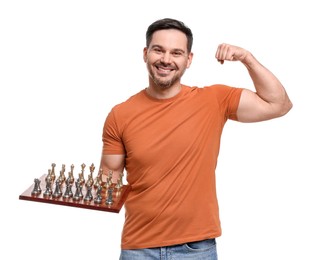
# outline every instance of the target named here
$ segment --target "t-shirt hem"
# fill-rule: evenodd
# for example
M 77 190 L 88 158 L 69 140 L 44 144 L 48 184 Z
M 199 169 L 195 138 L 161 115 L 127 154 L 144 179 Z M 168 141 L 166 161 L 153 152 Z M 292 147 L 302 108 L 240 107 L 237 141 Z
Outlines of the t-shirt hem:
M 197 241 L 208 239 L 213 239 L 221 236 L 221 233 L 213 233 L 215 234 L 201 235 L 202 236 L 188 237 L 186 238 L 173 240 L 156 242 L 152 243 L 138 244 L 121 244 L 121 249 L 126 250 L 136 249 L 153 248 L 169 246 L 177 245 Z

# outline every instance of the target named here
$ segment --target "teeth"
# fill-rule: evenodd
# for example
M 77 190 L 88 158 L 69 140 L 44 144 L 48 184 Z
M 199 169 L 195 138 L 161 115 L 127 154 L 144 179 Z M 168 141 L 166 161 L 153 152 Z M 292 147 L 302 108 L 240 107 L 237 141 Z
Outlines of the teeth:
M 171 69 L 159 68 L 159 70 L 164 71 L 171 71 Z

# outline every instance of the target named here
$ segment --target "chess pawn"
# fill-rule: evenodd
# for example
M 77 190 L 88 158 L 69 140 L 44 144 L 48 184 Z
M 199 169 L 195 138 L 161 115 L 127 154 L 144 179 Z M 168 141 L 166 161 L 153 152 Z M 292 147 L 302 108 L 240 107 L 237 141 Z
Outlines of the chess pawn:
M 61 185 L 60 179 L 59 181 L 57 178 L 56 183 L 55 189 L 52 195 L 53 198 L 58 198 L 62 196 Z
M 87 187 L 87 192 L 84 198 L 84 201 L 91 201 L 93 199 L 92 192 L 91 193 L 92 189 L 92 186 L 90 185 L 86 185 Z
M 31 193 L 33 195 L 37 195 L 41 193 L 40 182 L 41 182 L 40 180 L 36 178 L 35 180 L 34 178 L 34 187 Z
M 78 179 L 75 183 L 76 187 L 76 189 L 75 193 L 73 197 L 73 200 L 78 201 L 82 198 L 83 198 L 82 187 L 82 186 L 79 181 Z
M 52 195 L 52 181 L 50 176 L 49 175 L 47 179 L 46 177 L 46 188 L 43 194 L 43 196 L 44 196 L 48 197 Z
M 111 206 L 113 203 L 113 188 L 109 188 L 108 190 L 108 194 L 105 202 L 106 205 Z
M 102 195 L 101 194 L 102 190 L 102 186 L 99 186 L 97 190 L 96 196 L 94 200 L 94 203 L 99 204 L 102 202 Z
M 69 198 L 73 197 L 72 189 L 72 185 L 69 180 L 68 178 L 66 181 L 66 188 L 65 192 L 63 196 L 65 198 Z

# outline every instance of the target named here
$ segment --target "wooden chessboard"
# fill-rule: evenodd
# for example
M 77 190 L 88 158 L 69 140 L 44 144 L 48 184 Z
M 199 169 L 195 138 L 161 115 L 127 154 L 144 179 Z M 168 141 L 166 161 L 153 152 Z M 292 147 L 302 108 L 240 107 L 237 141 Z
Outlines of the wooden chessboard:
M 32 195 L 32 191 L 34 187 L 34 183 L 18 197 L 21 200 L 26 200 L 30 201 L 47 203 L 68 206 L 89 209 L 103 211 L 118 213 L 121 209 L 130 191 L 130 185 L 124 185 L 119 189 L 114 188 L 113 193 L 113 201 L 112 205 L 106 205 L 107 192 L 105 188 L 102 191 L 102 200 L 100 204 L 94 202 L 94 199 L 90 201 L 84 201 L 83 198 L 77 201 L 70 198 L 58 197 L 60 198 L 55 198 L 52 196 L 44 196 L 44 190 L 46 186 L 45 177 L 46 179 L 46 174 L 39 178 L 41 182 L 40 181 L 40 186 L 42 190 L 40 194 L 36 195 Z M 86 192 L 86 188 L 84 184 L 82 192 L 85 196 Z M 95 198 L 95 191 L 93 188 L 93 197 Z M 73 193 L 74 195 L 74 188 L 72 188 Z M 54 190 L 55 183 L 53 187 Z

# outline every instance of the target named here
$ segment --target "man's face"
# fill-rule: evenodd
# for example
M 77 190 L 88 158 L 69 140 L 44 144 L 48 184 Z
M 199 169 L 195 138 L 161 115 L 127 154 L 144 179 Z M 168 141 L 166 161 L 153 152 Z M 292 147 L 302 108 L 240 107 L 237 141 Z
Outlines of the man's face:
M 180 85 L 180 80 L 186 69 L 190 66 L 192 58 L 192 53 L 187 53 L 187 39 L 185 34 L 180 31 L 173 29 L 167 30 L 161 30 L 154 32 L 152 39 L 150 43 L 149 48 L 144 48 L 144 60 L 146 63 L 150 78 L 152 83 L 161 88 L 166 89 L 172 86 Z

